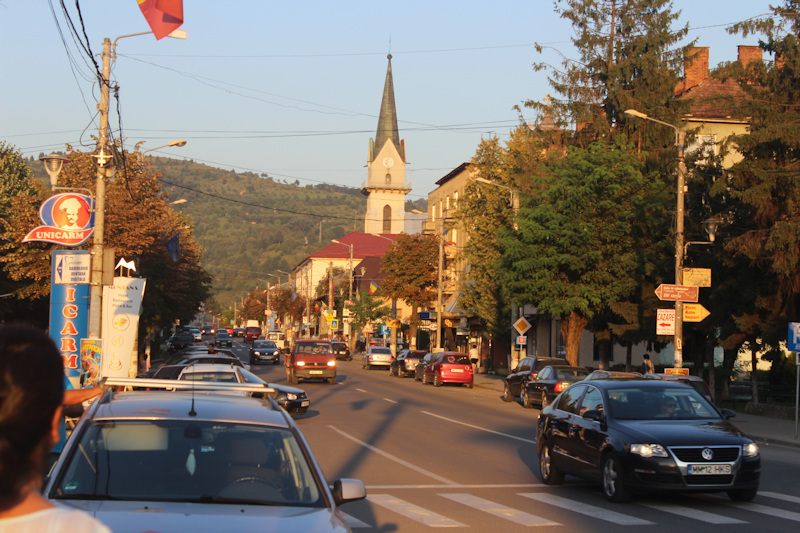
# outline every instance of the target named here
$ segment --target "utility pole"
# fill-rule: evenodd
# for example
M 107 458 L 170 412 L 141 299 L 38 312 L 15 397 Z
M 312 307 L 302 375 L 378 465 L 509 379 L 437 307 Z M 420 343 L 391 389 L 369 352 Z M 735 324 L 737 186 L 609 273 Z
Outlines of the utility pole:
M 105 149 L 107 142 L 110 82 L 111 42 L 109 38 L 105 38 L 103 43 L 102 62 L 102 78 L 100 82 L 101 100 L 97 107 L 99 114 L 99 127 L 97 160 L 94 227 L 91 266 L 91 275 L 88 338 L 101 339 L 102 296 L 103 283 L 104 214 L 106 166 L 112 155 L 106 153 Z
M 328 307 L 330 311 L 335 312 L 334 301 L 334 293 L 333 270 L 333 264 L 332 260 L 329 264 L 329 294 Z M 329 333 L 329 337 L 331 336 Z
M 442 318 L 443 306 L 442 302 L 443 290 L 442 286 L 443 282 L 444 245 L 444 218 L 439 218 L 439 229 L 438 233 L 439 241 L 438 270 L 437 306 L 437 349 L 442 349 Z

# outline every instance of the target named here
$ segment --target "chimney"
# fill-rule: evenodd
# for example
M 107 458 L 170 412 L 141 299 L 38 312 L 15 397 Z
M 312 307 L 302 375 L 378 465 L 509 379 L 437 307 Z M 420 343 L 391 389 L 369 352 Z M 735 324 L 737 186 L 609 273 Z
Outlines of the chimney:
M 709 77 L 709 47 L 694 47 L 684 59 L 684 90 L 688 90 L 698 85 Z
M 738 61 L 745 70 L 751 62 L 757 61 L 761 62 L 763 58 L 762 54 L 762 50 L 759 46 L 739 45 L 738 48 Z

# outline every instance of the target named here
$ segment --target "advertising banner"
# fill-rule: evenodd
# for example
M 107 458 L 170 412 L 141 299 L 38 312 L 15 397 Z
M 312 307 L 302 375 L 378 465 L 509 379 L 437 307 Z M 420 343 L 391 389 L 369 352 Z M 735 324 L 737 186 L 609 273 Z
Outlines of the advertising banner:
M 39 211 L 40 219 L 43 225 L 35 228 L 28 233 L 22 242 L 38 241 L 59 244 L 66 246 L 77 246 L 87 241 L 94 231 L 94 216 L 92 200 L 89 196 L 73 192 L 56 194 L 46 199 L 42 204 Z
M 75 389 L 80 388 L 81 367 L 79 361 L 81 340 L 88 335 L 88 326 L 90 291 L 88 279 L 83 283 L 55 283 L 57 270 L 69 264 L 78 264 L 82 262 L 79 258 L 90 256 L 90 252 L 82 250 L 53 250 L 51 263 L 51 287 L 49 329 L 51 337 L 60 351 L 64 360 L 65 372 Z
M 105 286 L 103 292 L 103 342 L 105 350 L 101 365 L 101 376 L 106 377 L 129 377 L 128 375 L 136 344 L 139 318 L 146 280 L 142 278 L 120 277 L 114 277 L 114 284 L 110 286 Z

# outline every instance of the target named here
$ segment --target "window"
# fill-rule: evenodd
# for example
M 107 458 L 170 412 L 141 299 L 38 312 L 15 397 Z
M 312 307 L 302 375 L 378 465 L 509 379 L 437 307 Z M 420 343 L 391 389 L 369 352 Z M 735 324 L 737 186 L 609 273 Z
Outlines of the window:
M 385 176 L 385 182 L 386 184 L 390 184 L 391 182 L 391 174 L 389 173 L 388 172 Z
M 383 209 L 383 225 L 382 232 L 386 234 L 392 233 L 391 229 L 392 227 L 392 221 L 391 219 L 392 215 L 392 211 L 390 205 L 385 205 Z
M 578 414 L 578 408 L 580 399 L 586 388 L 585 386 L 574 386 L 566 390 L 566 391 L 562 394 L 557 408 L 568 413 Z
M 580 413 L 581 415 L 588 410 L 595 410 L 601 413 L 604 411 L 602 397 L 600 391 L 593 387 L 589 387 L 581 403 Z

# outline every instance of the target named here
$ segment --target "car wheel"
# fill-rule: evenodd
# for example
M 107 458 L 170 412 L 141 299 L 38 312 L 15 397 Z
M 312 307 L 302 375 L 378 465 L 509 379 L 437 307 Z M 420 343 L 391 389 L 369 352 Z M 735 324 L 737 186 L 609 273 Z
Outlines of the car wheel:
M 739 502 L 747 502 L 753 500 L 757 494 L 758 488 L 753 489 L 735 490 L 728 491 L 727 493 L 731 500 Z
M 504 382 L 504 389 L 502 398 L 504 402 L 509 402 L 513 401 L 514 397 L 511 392 L 510 386 L 508 382 Z
M 558 485 L 562 483 L 564 479 L 564 473 L 552 464 L 552 446 L 549 441 L 545 441 L 539 453 L 539 459 L 540 475 L 543 482 L 547 485 Z
M 627 489 L 623 486 L 621 464 L 618 458 L 612 453 L 608 453 L 603 460 L 602 475 L 602 484 L 604 492 L 608 501 L 618 503 L 630 500 L 631 495 Z
M 442 384 L 441 378 L 439 374 L 438 373 L 434 375 L 433 385 L 436 387 L 440 387 Z
M 521 398 L 523 406 L 523 407 L 528 409 L 532 408 L 532 401 L 530 397 L 530 393 L 528 392 L 527 388 L 523 388 L 521 392 Z
M 548 404 L 549 406 L 549 401 L 547 396 L 546 391 L 542 391 L 541 400 L 540 399 L 541 409 L 544 409 Z

